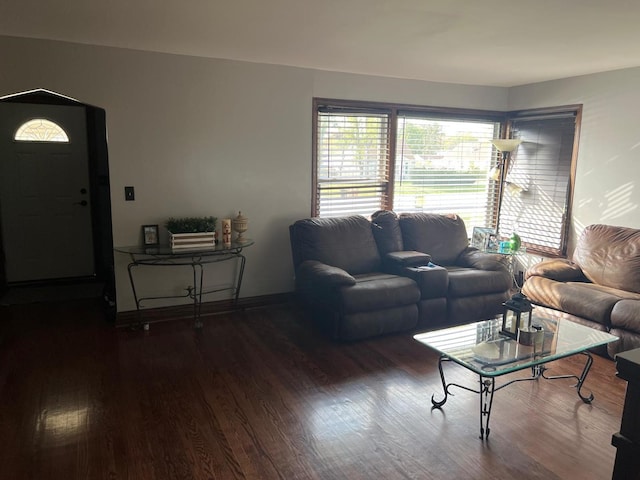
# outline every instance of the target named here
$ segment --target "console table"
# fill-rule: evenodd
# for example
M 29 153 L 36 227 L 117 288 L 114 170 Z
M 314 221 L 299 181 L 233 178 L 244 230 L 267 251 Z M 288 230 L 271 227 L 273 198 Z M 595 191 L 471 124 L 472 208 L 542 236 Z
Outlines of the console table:
M 148 323 L 142 322 L 142 302 L 164 299 L 177 298 L 190 298 L 193 302 L 193 312 L 194 326 L 199 329 L 202 325 L 201 316 L 202 295 L 229 290 L 234 294 L 234 308 L 237 306 L 246 260 L 242 253 L 243 249 L 253 245 L 253 241 L 247 239 L 241 243 L 233 242 L 229 245 L 219 244 L 208 248 L 180 249 L 173 249 L 169 246 L 150 247 L 146 246 L 135 246 L 115 247 L 114 251 L 130 255 L 131 262 L 127 265 L 130 283 L 138 314 L 139 324 L 148 330 Z M 174 295 L 138 297 L 133 271 L 138 267 L 174 267 L 176 266 L 188 266 L 192 268 L 193 286 L 187 287 L 187 293 L 183 295 Z M 205 265 L 226 261 L 235 259 L 239 261 L 239 270 L 230 287 L 217 288 L 209 290 L 203 290 L 203 274 Z

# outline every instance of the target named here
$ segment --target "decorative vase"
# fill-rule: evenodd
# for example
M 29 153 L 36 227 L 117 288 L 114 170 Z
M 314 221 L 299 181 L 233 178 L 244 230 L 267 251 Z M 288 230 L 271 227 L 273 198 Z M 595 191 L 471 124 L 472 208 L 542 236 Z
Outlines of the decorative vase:
M 243 235 L 246 231 L 248 227 L 248 218 L 242 215 L 240 210 L 238 216 L 233 219 L 233 229 L 239 236 L 235 239 L 238 243 L 242 243 L 246 240 Z

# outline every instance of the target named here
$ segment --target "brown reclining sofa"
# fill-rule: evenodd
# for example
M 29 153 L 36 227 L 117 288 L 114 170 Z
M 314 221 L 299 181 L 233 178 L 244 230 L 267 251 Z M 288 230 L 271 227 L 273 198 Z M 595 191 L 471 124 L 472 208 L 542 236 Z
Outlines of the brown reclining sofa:
M 419 329 L 423 330 L 486 319 L 499 314 L 512 286 L 512 278 L 504 256 L 482 252 L 470 246 L 464 221 L 458 216 L 421 213 L 396 214 L 390 211 L 375 212 L 371 221 L 359 215 L 334 218 L 310 218 L 297 221 L 289 228 L 295 276 L 295 288 L 299 298 L 315 320 L 335 339 L 354 340 L 390 333 Z

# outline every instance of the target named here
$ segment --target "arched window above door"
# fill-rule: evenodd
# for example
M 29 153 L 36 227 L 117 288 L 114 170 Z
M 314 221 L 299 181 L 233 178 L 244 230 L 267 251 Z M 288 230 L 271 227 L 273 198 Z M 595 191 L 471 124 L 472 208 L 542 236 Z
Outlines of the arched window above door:
M 41 118 L 36 118 L 26 122 L 19 127 L 13 139 L 17 141 L 36 142 L 51 142 L 68 143 L 69 139 L 64 129 L 57 124 L 49 120 Z

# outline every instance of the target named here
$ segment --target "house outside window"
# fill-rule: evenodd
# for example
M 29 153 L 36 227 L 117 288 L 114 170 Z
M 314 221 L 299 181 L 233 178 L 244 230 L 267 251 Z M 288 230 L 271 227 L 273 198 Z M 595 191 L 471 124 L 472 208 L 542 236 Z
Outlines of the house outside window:
M 497 183 L 489 180 L 489 172 L 495 166 L 496 154 L 490 140 L 499 137 L 501 123 L 482 119 L 450 118 L 412 113 L 402 114 L 397 119 L 398 134 L 394 160 L 393 206 L 397 212 L 409 212 L 456 213 L 462 217 L 471 233 L 474 226 L 494 225 L 497 212 L 496 208 L 498 191 Z
M 566 223 L 570 204 L 571 178 L 565 173 L 575 164 L 573 143 L 575 137 L 568 127 L 556 134 L 558 126 L 556 115 L 542 115 L 525 112 L 517 112 L 508 120 L 508 114 L 501 112 L 422 107 L 338 100 L 314 99 L 313 166 L 313 189 L 312 216 L 328 217 L 355 214 L 368 217 L 377 210 L 386 209 L 405 212 L 456 213 L 464 219 L 470 236 L 474 227 L 493 227 L 506 238 L 516 229 L 529 249 L 553 255 L 561 255 L 566 241 Z M 514 138 L 524 138 L 505 178 L 515 185 L 514 177 L 527 176 L 535 195 L 516 197 L 512 189 L 503 188 L 503 198 L 500 202 L 500 184 L 489 174 L 499 163 L 499 154 L 490 141 L 508 129 Z M 561 175 L 560 183 L 570 183 L 554 191 L 556 201 L 541 203 L 552 192 L 543 180 L 554 174 Z M 547 232 L 533 226 L 542 224 L 538 218 L 546 210 L 554 210 Z M 532 154 L 534 131 L 545 131 L 545 147 L 536 146 L 537 154 Z M 564 206 L 559 206 L 557 198 L 566 199 Z M 551 151 L 563 153 L 541 158 Z M 499 222 L 498 213 L 501 207 L 503 215 Z M 558 222 L 558 207 L 562 212 Z

